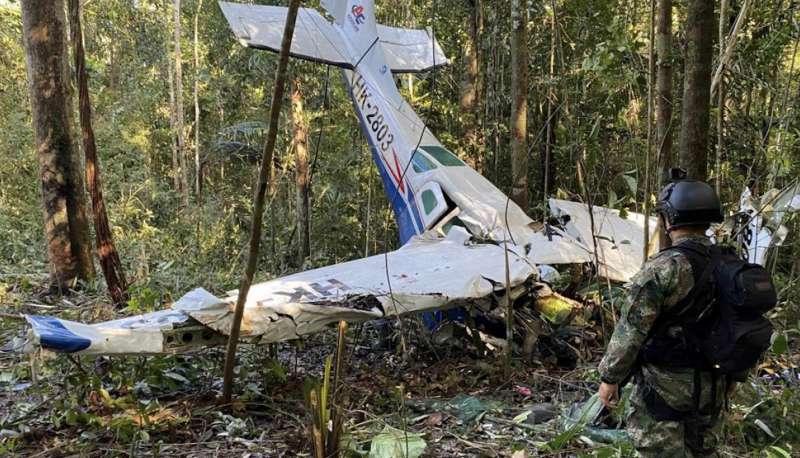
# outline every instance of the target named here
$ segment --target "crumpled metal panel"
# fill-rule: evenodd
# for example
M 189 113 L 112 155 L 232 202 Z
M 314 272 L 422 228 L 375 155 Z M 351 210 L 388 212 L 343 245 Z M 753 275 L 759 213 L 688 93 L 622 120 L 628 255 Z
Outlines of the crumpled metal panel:
M 639 271 L 644 261 L 644 215 L 630 211 L 623 220 L 618 210 L 597 206 L 592 207 L 594 219 L 594 240 L 593 240 L 591 220 L 587 204 L 555 199 L 549 199 L 550 212 L 557 217 L 570 216 L 564 229 L 594 255 L 594 243 L 597 243 L 597 255 L 600 265 L 598 269 L 600 275 L 615 281 L 626 282 Z M 650 217 L 651 239 L 655 233 L 657 218 Z
M 432 241 L 417 239 L 396 251 L 297 274 L 252 286 L 248 295 L 242 327 L 242 336 L 261 336 L 262 341 L 272 342 L 294 338 L 320 331 L 330 324 L 343 320 L 354 322 L 395 315 L 445 308 L 488 296 L 494 291 L 504 289 L 505 270 L 503 248 L 492 244 L 467 245 L 446 239 Z M 202 308 L 188 307 L 182 298 L 173 307 L 185 312 L 201 323 L 223 334 L 229 334 L 236 296 L 232 295 L 212 305 L 206 304 Z M 523 257 L 509 250 L 509 268 L 512 287 L 516 286 L 535 276 L 536 268 Z

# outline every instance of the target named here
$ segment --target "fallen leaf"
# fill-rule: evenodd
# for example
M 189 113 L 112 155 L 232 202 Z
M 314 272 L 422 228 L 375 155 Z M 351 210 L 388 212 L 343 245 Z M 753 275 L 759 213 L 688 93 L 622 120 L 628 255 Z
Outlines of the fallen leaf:
M 440 426 L 442 424 L 443 420 L 443 416 L 441 412 L 436 412 L 432 414 L 425 420 L 424 424 L 427 426 L 432 427 Z

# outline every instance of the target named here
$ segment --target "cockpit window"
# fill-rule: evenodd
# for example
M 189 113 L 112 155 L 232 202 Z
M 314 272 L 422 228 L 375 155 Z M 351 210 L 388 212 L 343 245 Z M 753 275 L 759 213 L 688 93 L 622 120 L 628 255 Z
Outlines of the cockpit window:
M 412 164 L 413 168 L 416 173 L 421 173 L 429 171 L 438 168 L 433 162 L 422 150 L 417 150 L 417 152 L 413 155 L 412 160 Z
M 437 161 L 444 166 L 463 166 L 465 165 L 459 158 L 449 151 L 442 147 L 438 146 L 424 146 L 423 149 L 433 157 Z

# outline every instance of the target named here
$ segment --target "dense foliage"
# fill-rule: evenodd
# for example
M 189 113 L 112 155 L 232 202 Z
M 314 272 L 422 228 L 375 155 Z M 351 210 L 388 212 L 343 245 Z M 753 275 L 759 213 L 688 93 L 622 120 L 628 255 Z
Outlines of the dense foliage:
M 188 158 L 193 154 L 194 129 L 199 129 L 204 189 L 185 206 L 173 188 L 168 83 L 172 43 L 172 3 L 161 0 L 95 0 L 84 3 L 84 30 L 95 127 L 108 209 L 118 248 L 132 284 L 131 313 L 160 307 L 197 285 L 217 294 L 236 287 L 244 261 L 255 174 L 263 140 L 276 61 L 274 55 L 245 48 L 235 41 L 216 3 L 185 0 L 182 6 L 184 94 Z M 529 94 L 528 143 L 532 165 L 529 178 L 533 217 L 544 217 L 544 156 L 549 100 L 553 109 L 551 195 L 579 198 L 576 161 L 586 162 L 588 188 L 595 203 L 641 211 L 645 198 L 645 163 L 647 144 L 648 38 L 649 2 L 638 0 L 554 0 L 528 3 Z M 300 266 L 293 251 L 297 241 L 295 183 L 289 116 L 282 117 L 257 281 L 307 267 L 326 265 L 396 248 L 396 232 L 379 179 L 337 70 L 294 60 L 289 71 L 302 81 L 309 124 L 312 177 L 311 256 Z M 725 74 L 727 101 L 721 174 L 710 179 L 720 180 L 723 199 L 732 210 L 744 185 L 781 186 L 800 174 L 800 62 L 797 55 L 800 32 L 800 3 L 796 0 L 762 0 L 755 3 L 743 27 L 731 64 Z M 19 8 L 14 1 L 0 2 L 0 221 L 0 300 L 5 311 L 4 289 L 38 281 L 47 270 L 37 160 L 33 146 Z M 404 2 L 378 0 L 378 16 L 385 24 L 432 28 L 454 65 L 426 74 L 398 77 L 403 92 L 438 137 L 452 150 L 461 153 L 464 115 L 457 104 L 465 70 L 462 57 L 472 2 L 460 0 L 411 0 Z M 484 1 L 484 26 L 479 36 L 483 173 L 503 190 L 510 189 L 509 1 Z M 791 338 L 797 331 L 797 277 L 800 273 L 800 226 L 792 222 L 786 246 L 782 247 L 773 264 L 785 302 L 776 319 Z M 685 5 L 678 1 L 675 10 L 675 115 L 679 114 Z M 195 78 L 199 81 L 200 126 L 193 124 L 191 96 Z M 199 15 L 199 68 L 194 67 L 192 57 L 194 16 Z M 769 405 L 797 407 L 796 395 L 766 396 Z M 742 1 L 731 5 L 728 21 L 733 24 Z M 308 7 L 319 6 L 315 0 L 302 3 Z

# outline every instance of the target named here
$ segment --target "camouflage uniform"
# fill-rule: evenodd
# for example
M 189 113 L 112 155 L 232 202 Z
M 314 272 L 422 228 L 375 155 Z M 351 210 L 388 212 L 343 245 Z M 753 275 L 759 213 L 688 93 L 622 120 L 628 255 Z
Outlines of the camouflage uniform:
M 640 350 L 658 317 L 663 313 L 667 313 L 689 293 L 695 283 L 691 265 L 687 257 L 676 250 L 668 250 L 653 256 L 633 279 L 628 297 L 604 357 L 599 366 L 600 377 L 605 383 L 620 384 L 634 369 Z M 677 421 L 657 421 L 645 405 L 643 394 L 648 387 L 654 390 L 673 409 L 684 412 L 692 411 L 693 405 L 693 369 L 665 369 L 644 363 L 640 368 L 641 376 L 633 387 L 627 413 L 628 430 L 639 455 L 646 457 L 688 457 L 695 456 L 684 443 L 684 423 Z M 720 422 L 709 416 L 700 419 L 711 425 L 703 435 L 705 447 L 715 447 L 717 443 L 716 437 Z M 711 388 L 712 382 L 710 374 L 703 372 L 701 376 L 700 406 L 708 406 L 712 397 Z M 673 241 L 676 245 L 691 238 L 709 246 L 710 242 L 706 237 L 689 236 Z M 715 405 L 720 406 L 725 396 L 718 393 Z M 724 380 L 718 382 L 718 386 L 725 387 Z

